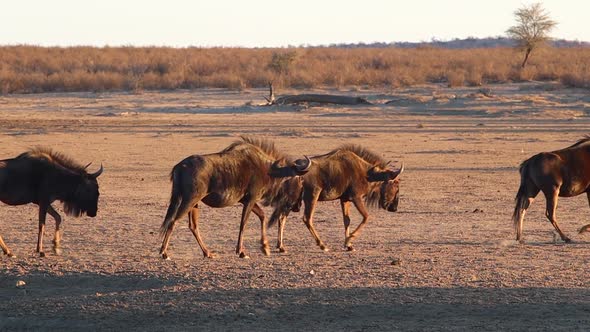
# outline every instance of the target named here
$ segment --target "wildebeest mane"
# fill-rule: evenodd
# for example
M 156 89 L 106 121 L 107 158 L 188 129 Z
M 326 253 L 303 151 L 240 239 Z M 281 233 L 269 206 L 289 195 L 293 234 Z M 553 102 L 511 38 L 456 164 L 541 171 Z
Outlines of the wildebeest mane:
M 230 145 L 220 153 L 226 153 L 231 151 L 244 144 L 249 144 L 257 147 L 261 150 L 266 154 L 276 159 L 281 159 L 285 157 L 282 153 L 277 150 L 273 142 L 268 140 L 262 139 L 258 139 L 246 136 L 240 136 L 241 140 L 235 142 Z
M 581 145 L 585 143 L 590 142 L 590 135 L 586 135 L 581 139 L 577 141 L 577 142 L 570 146 L 571 147 L 569 148 L 574 147 Z
M 328 153 L 328 155 L 335 153 L 339 151 L 349 151 L 354 153 L 361 158 L 370 164 L 378 166 L 384 169 L 387 165 L 387 161 L 372 151 L 365 148 L 361 146 L 354 144 L 345 144 Z
M 52 149 L 45 147 L 34 147 L 16 157 L 19 158 L 26 158 L 41 159 L 47 161 L 49 164 L 61 166 L 61 167 L 76 173 L 86 173 L 85 167 L 76 162 L 68 156 L 62 153 L 54 151 Z

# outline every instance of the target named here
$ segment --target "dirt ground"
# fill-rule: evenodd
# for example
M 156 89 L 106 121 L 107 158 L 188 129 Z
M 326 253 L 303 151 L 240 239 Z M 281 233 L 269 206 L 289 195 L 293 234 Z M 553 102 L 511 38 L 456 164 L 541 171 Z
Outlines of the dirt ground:
M 37 207 L 0 207 L 0 233 L 17 258 L 0 257 L 0 330 L 260 330 L 482 330 L 588 330 L 590 326 L 590 234 L 578 235 L 577 230 L 590 221 L 586 195 L 561 200 L 557 213 L 563 230 L 575 240 L 571 245 L 555 240 L 552 228 L 544 216 L 544 198 L 540 195 L 529 211 L 525 223 L 525 244 L 515 244 L 511 218 L 519 178 L 517 167 L 521 161 L 538 152 L 566 147 L 590 132 L 590 94 L 583 90 L 569 90 L 550 84 L 531 84 L 491 86 L 489 91 L 476 88 L 448 89 L 437 85 L 390 91 L 339 91 L 368 97 L 376 106 L 350 107 L 256 107 L 266 92 L 262 89 L 236 92 L 217 90 L 107 94 L 85 93 L 0 96 L 1 158 L 9 158 L 32 146 L 43 145 L 68 153 L 81 163 L 94 162 L 93 168 L 104 162 L 105 172 L 99 179 L 101 194 L 97 218 L 64 218 L 63 255 L 57 256 L 50 251 L 54 222 L 49 218 L 45 240 L 48 256 L 42 259 L 35 254 Z M 361 143 L 396 163 L 405 162 L 398 213 L 374 210 L 368 226 L 356 241 L 356 252 L 346 252 L 339 203 L 321 202 L 316 215 L 316 227 L 332 251 L 321 252 L 296 213 L 290 216 L 286 231 L 287 253 L 265 257 L 258 248 L 259 224 L 253 216 L 247 228 L 246 243 L 251 259 L 239 259 L 234 252 L 238 234 L 240 206 L 223 209 L 202 208 L 200 228 L 207 244 L 218 257 L 205 260 L 185 221 L 173 233 L 168 262 L 158 257 L 160 239 L 157 232 L 166 211 L 171 186 L 167 177 L 173 165 L 190 154 L 217 152 L 243 134 L 269 138 L 282 150 L 293 155 L 324 153 L 343 143 Z M 277 230 L 273 228 L 270 239 L 274 245 Z M 355 210 L 353 225 L 361 220 Z M 25 287 L 15 287 L 18 281 L 25 281 Z

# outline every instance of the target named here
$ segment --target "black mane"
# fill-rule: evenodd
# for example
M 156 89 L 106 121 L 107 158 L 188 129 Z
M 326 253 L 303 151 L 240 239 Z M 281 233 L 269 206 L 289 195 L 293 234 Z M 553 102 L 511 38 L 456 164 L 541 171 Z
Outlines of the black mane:
M 228 152 L 233 150 L 237 147 L 244 144 L 249 144 L 257 147 L 265 153 L 270 156 L 276 159 L 280 159 L 284 158 L 284 155 L 278 151 L 273 142 L 268 140 L 262 139 L 258 139 L 250 137 L 245 136 L 241 136 L 241 140 L 233 143 L 223 150 L 222 153 Z
M 361 146 L 353 144 L 345 144 L 330 152 L 329 155 L 338 151 L 349 151 L 354 153 L 361 158 L 367 162 L 373 165 L 380 166 L 378 167 L 384 168 L 387 166 L 387 162 L 381 157 L 375 153 Z
M 19 155 L 17 158 L 24 158 L 43 159 L 49 163 L 60 166 L 73 172 L 80 173 L 86 173 L 86 167 L 76 162 L 71 158 L 62 153 L 54 151 L 50 148 L 44 147 L 35 147 Z
M 590 141 L 590 135 L 585 135 L 585 136 L 574 144 L 569 147 L 575 147 Z

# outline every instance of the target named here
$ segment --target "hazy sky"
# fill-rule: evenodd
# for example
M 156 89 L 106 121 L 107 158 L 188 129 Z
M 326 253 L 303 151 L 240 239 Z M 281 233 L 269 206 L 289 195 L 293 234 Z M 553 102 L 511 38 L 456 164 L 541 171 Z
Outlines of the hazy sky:
M 513 11 L 522 5 L 534 1 L 520 0 L 370 0 L 358 1 L 304 0 L 295 1 L 267 0 L 141 0 L 3 0 L 0 6 L 0 44 L 14 44 L 59 45 L 103 45 L 232 46 L 275 46 L 384 41 L 428 41 L 434 38 L 445 40 L 454 38 L 500 36 L 514 22 Z M 554 37 L 590 41 L 589 0 L 546 0 L 541 2 L 559 24 L 552 34 Z

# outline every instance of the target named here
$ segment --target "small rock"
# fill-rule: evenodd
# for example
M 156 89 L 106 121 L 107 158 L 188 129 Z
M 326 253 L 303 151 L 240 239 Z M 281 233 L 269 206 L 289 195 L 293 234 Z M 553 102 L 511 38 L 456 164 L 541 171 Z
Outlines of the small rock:
M 481 209 L 477 208 L 472 211 L 474 213 L 481 213 L 485 212 Z
M 311 275 L 315 275 L 315 271 L 313 270 L 312 270 L 308 273 Z
M 16 283 L 16 287 L 19 288 L 24 288 L 26 284 L 23 280 L 18 280 Z
M 397 266 L 401 266 L 402 264 L 402 263 L 401 259 L 397 258 L 396 258 L 391 261 L 391 265 Z

